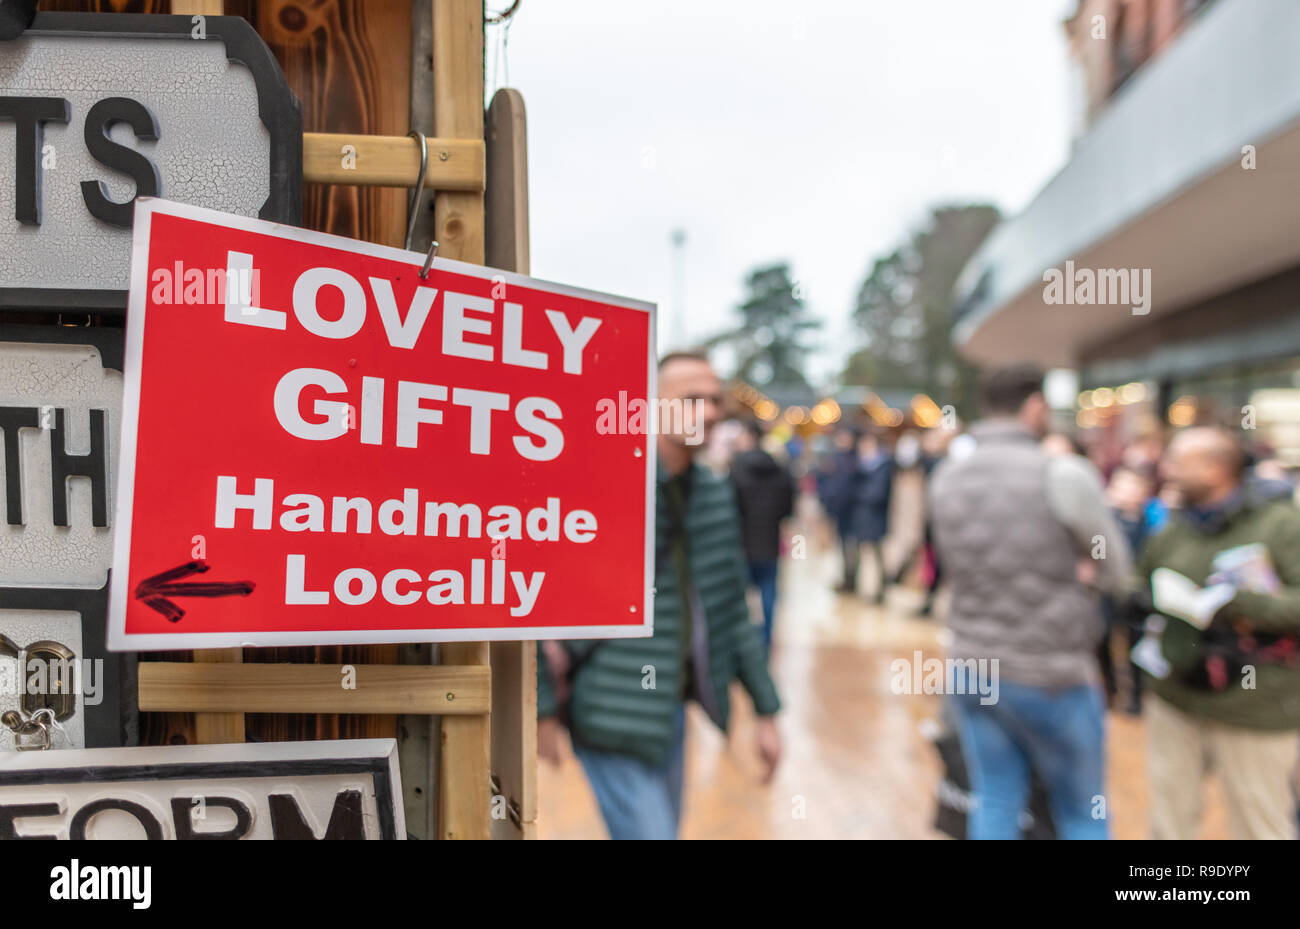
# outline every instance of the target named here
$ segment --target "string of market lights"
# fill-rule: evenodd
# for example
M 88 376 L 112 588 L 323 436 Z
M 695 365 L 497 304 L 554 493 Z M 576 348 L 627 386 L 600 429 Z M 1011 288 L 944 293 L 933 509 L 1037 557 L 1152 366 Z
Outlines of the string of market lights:
M 761 421 L 771 423 L 781 421 L 791 426 L 830 426 L 844 418 L 844 410 L 834 397 L 822 398 L 810 407 L 792 405 L 783 409 L 778 403 L 758 389 L 744 382 L 735 382 L 732 386 L 732 395 Z M 943 420 L 943 409 L 928 395 L 919 393 L 912 397 L 907 412 L 892 406 L 873 391 L 860 404 L 861 409 L 876 425 L 887 428 L 899 428 L 909 417 L 916 426 L 927 429 L 937 427 Z

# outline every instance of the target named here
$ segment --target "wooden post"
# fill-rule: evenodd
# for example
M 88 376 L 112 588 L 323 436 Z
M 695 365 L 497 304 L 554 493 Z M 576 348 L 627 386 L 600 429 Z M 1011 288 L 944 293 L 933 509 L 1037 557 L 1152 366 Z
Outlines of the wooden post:
M 532 839 L 536 832 L 536 643 L 530 642 L 496 642 L 491 645 L 492 688 L 491 761 L 495 789 L 506 804 L 507 818 L 492 817 L 493 839 Z M 527 183 L 526 118 L 522 95 L 514 89 L 501 89 L 494 96 L 487 115 L 487 178 L 485 194 L 485 243 L 488 266 L 529 274 L 528 188 Z
M 481 0 L 433 0 L 434 127 L 436 136 L 448 138 L 484 139 L 483 86 L 483 7 Z M 482 193 L 438 191 L 434 201 L 436 237 L 439 242 L 439 255 L 482 265 L 485 259 L 484 209 Z
M 523 98 L 519 91 L 506 88 L 495 93 L 488 111 L 486 137 L 490 166 L 485 190 L 486 232 L 486 262 L 489 266 L 528 275 L 530 270 L 526 116 Z
M 429 156 L 423 192 L 411 192 L 416 208 L 409 228 L 409 247 L 418 251 L 426 250 L 433 239 L 434 222 L 432 197 L 435 189 L 456 189 L 433 180 L 440 166 L 457 161 L 453 153 L 446 162 L 434 154 L 442 150 L 441 144 L 434 145 L 432 45 L 432 0 L 410 0 L 410 130 L 421 132 L 427 137 Z M 420 840 L 439 839 L 439 753 L 441 737 L 441 717 L 408 715 L 398 717 L 398 755 L 408 836 Z M 398 659 L 402 664 L 426 666 L 439 665 L 439 645 L 431 643 L 412 643 L 400 646 Z M 418 169 L 410 182 L 412 188 L 418 179 Z
M 246 721 L 244 712 L 209 713 L 201 712 L 195 714 L 194 721 L 195 742 L 199 744 L 231 743 L 244 742 L 246 738 Z M 224 0 L 171 0 L 172 14 L 185 15 L 222 15 L 224 11 Z M 197 663 L 228 664 L 242 664 L 244 654 L 240 648 L 195 650 L 192 660 Z
M 483 139 L 483 5 L 481 0 L 433 0 L 434 129 L 437 136 L 449 138 Z M 490 839 L 490 717 L 484 716 L 442 719 L 439 790 L 440 835 L 444 838 Z M 439 256 L 479 264 L 485 261 L 483 196 L 478 192 L 438 192 L 434 199 L 435 237 L 439 243 Z M 442 665 L 490 666 L 490 650 L 487 643 L 449 643 L 440 647 Z
M 197 744 L 236 743 L 246 741 L 246 727 L 245 714 L 241 712 L 196 712 L 195 717 L 195 740 Z M 237 648 L 217 649 L 195 650 L 193 658 L 194 663 L 213 664 L 242 664 L 242 650 Z

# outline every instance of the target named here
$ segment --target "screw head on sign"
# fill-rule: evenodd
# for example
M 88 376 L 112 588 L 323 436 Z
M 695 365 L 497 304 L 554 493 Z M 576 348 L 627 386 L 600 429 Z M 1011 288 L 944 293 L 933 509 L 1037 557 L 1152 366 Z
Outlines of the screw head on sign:
M 445 161 L 449 159 L 449 152 L 444 150 L 439 153 L 440 160 Z
M 450 701 L 454 701 L 454 693 L 449 691 L 446 695 L 446 700 L 450 702 Z

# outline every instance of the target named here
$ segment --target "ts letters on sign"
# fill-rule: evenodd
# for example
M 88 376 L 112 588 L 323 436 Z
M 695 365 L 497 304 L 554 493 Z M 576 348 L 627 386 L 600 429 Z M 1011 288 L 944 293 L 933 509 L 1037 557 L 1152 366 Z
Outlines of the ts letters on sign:
M 270 51 L 248 22 L 238 17 L 209 17 L 41 12 L 21 35 L 0 45 L 0 308 L 95 311 L 118 315 L 125 309 L 133 202 L 137 196 L 158 196 L 278 221 L 297 222 L 301 218 L 301 111 Z

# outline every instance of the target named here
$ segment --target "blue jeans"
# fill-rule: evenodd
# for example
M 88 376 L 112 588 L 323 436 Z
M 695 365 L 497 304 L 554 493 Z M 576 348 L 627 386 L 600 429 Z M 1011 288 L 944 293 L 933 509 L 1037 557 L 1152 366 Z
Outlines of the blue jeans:
M 751 582 L 759 591 L 764 621 L 763 639 L 765 647 L 770 651 L 777 591 L 778 561 L 750 561 L 748 564 Z
M 575 745 L 574 750 L 585 771 L 612 839 L 676 839 L 681 815 L 684 763 L 685 704 L 677 712 L 669 757 L 663 766 L 653 766 L 631 756 Z
M 996 704 L 980 705 L 978 692 L 954 695 L 950 698 L 972 787 L 973 808 L 968 821 L 968 839 L 1013 839 L 1021 837 L 1019 819 L 1029 802 L 1031 765 L 1044 784 L 1056 834 L 1061 839 L 1108 839 L 1104 787 L 1104 699 L 1098 687 L 1080 686 L 1056 690 L 1001 681 Z

